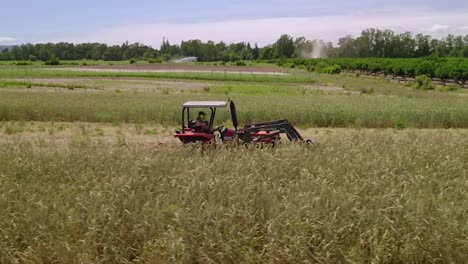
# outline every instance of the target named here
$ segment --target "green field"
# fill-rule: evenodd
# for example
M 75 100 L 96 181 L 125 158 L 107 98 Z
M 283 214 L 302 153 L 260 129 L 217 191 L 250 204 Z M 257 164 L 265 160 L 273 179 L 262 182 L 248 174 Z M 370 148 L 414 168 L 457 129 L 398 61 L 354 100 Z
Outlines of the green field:
M 116 123 L 149 122 L 158 123 L 166 125 L 177 125 L 180 120 L 180 105 L 186 100 L 224 100 L 229 97 L 237 102 L 240 120 L 244 123 L 265 120 L 286 118 L 295 124 L 302 127 L 357 127 L 386 128 L 390 127 L 401 128 L 409 127 L 424 128 L 448 128 L 453 127 L 468 128 L 468 107 L 466 98 L 445 96 L 430 98 L 402 98 L 387 96 L 363 95 L 359 96 L 318 94 L 289 96 L 278 95 L 218 94 L 191 93 L 187 94 L 170 94 L 120 92 L 74 93 L 67 92 L 61 93 L 50 92 L 46 93 L 8 91 L 2 93 L 0 100 L 0 119 L 6 120 L 61 121 L 78 121 Z M 229 111 L 221 111 L 217 122 L 222 123 L 228 122 Z
M 0 120 L 67 121 L 108 122 L 151 122 L 169 125 L 178 124 L 179 107 L 184 101 L 192 99 L 196 100 L 209 99 L 223 100 L 230 98 L 238 103 L 241 120 L 248 122 L 272 119 L 285 118 L 302 127 L 359 127 L 382 128 L 396 127 L 435 128 L 468 128 L 468 92 L 464 88 L 445 93 L 443 89 L 432 91 L 421 91 L 382 79 L 360 78 L 343 75 L 329 75 L 294 71 L 287 75 L 271 75 L 242 73 L 192 72 L 143 72 L 73 71 L 64 69 L 32 68 L 23 68 L 18 66 L 0 69 L 0 87 L 3 91 L 0 100 Z M 225 122 L 228 115 L 222 114 L 219 122 Z M 139 89 L 143 84 L 145 89 Z
M 0 253 L 0 263 L 463 263 L 468 257 L 468 203 L 468 89 L 440 87 L 426 91 L 385 79 L 344 74 L 330 75 L 295 69 L 267 68 L 287 75 L 268 74 L 263 66 L 252 66 L 251 72 L 139 72 L 135 66 L 112 65 L 111 70 L 79 71 L 69 66 L 45 67 L 39 64 L 30 66 L 0 65 Z M 289 119 L 305 137 L 315 137 L 319 143 L 310 147 L 284 142 L 272 148 L 204 146 L 183 146 L 171 136 L 180 123 L 181 104 L 188 100 L 225 100 L 230 98 L 236 102 L 241 125 L 261 120 Z M 230 126 L 228 110 L 220 110 L 215 123 Z M 262 74 L 253 74 L 257 68 Z

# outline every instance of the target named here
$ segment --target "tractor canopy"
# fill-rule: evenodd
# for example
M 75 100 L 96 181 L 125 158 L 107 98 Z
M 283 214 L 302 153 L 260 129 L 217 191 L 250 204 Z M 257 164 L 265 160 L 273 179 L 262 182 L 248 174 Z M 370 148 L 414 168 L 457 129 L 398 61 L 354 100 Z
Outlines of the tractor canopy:
M 227 106 L 228 102 L 224 101 L 187 101 L 189 102 L 185 102 L 183 105 L 184 108 L 223 108 Z
M 231 113 L 231 117 L 233 122 L 234 127 L 237 129 L 238 125 L 237 116 L 235 105 L 233 101 L 229 100 L 227 101 L 188 101 L 183 104 L 182 115 L 182 128 L 184 129 L 189 126 L 190 121 L 190 109 L 195 108 L 205 108 L 210 109 L 211 113 L 209 122 L 208 123 L 210 130 L 213 126 L 217 108 L 225 108 L 229 105 Z

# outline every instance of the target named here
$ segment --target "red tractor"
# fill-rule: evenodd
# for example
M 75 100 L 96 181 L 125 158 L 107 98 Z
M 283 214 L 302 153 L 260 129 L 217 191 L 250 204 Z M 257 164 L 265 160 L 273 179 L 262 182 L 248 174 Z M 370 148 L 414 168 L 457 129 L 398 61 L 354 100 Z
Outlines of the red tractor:
M 234 102 L 230 100 L 226 101 L 188 101 L 183 104 L 182 113 L 182 129 L 176 132 L 175 137 L 180 139 L 185 144 L 199 142 L 207 143 L 214 142 L 223 142 L 238 141 L 242 143 L 254 143 L 273 144 L 280 140 L 280 134 L 285 134 L 290 141 L 305 141 L 297 130 L 286 120 L 281 120 L 257 123 L 247 125 L 242 128 L 238 129 L 238 123 L 236 109 Z M 223 126 L 213 127 L 217 108 L 225 108 L 229 105 L 232 120 L 234 128 L 224 128 Z M 195 112 L 206 109 L 210 110 L 210 118 L 203 123 L 196 119 L 192 119 L 191 112 Z M 311 143 L 311 140 L 307 140 L 306 143 Z

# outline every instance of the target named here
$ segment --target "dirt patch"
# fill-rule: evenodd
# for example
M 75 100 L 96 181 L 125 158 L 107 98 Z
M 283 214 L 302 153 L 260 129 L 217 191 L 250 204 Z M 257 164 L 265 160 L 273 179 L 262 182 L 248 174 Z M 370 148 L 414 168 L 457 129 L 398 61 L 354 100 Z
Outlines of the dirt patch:
M 66 148 L 71 144 L 107 144 L 123 146 L 132 146 L 144 148 L 157 148 L 163 146 L 178 145 L 182 146 L 182 143 L 173 137 L 176 127 L 166 127 L 156 124 L 123 124 L 117 125 L 102 123 L 72 122 L 33 122 L 0 122 L 0 144 L 4 144 L 13 143 L 17 144 L 24 143 L 31 143 L 35 146 Z M 434 133 L 437 133 L 438 129 L 406 129 L 402 131 L 393 129 L 372 129 L 336 128 L 299 128 L 298 130 L 305 139 L 313 139 L 320 144 L 326 144 L 331 141 L 338 140 L 344 137 L 364 133 L 378 133 L 384 131 L 388 131 L 390 135 L 397 135 L 403 133 L 412 133 L 429 137 Z M 468 129 L 445 129 L 442 131 L 453 133 L 453 135 L 466 135 Z M 285 142 L 289 142 L 284 135 L 283 137 Z
M 14 92 L 35 93 L 41 93 L 45 92 L 56 93 L 95 93 L 100 92 L 100 90 L 88 89 L 72 89 L 56 87 L 48 86 L 33 86 L 30 88 L 20 88 L 22 87 L 14 88 L 2 88 L 1 87 L 0 92 Z
M 114 69 L 137 70 L 159 70 L 164 71 L 171 70 L 190 71 L 188 70 L 209 71 L 223 71 L 246 72 L 284 72 L 281 68 L 274 65 L 266 65 L 244 66 L 233 66 L 229 65 L 225 66 L 191 64 L 165 63 L 159 64 L 132 65 L 112 65 L 90 66 L 85 68 L 106 69 Z
M 303 88 L 307 88 L 305 89 L 320 91 L 334 93 L 345 93 L 356 94 L 360 94 L 360 92 L 356 91 L 352 91 L 346 90 L 342 87 L 338 86 L 319 86 L 311 85 L 308 85 L 304 86 L 300 86 Z
M 99 143 L 103 143 L 123 145 L 135 145 L 154 146 L 164 144 L 171 144 L 179 142 L 173 136 L 175 128 L 152 124 L 122 124 L 118 125 L 99 123 L 75 122 L 76 123 L 66 122 L 0 122 L 0 143 L 17 142 L 28 142 L 42 144 L 66 145 L 77 142 Z
M 166 72 L 181 73 L 204 73 L 208 72 L 221 73 L 254 74 L 261 75 L 290 75 L 285 70 L 278 67 L 268 66 L 222 66 L 194 65 L 162 64 L 151 64 L 149 65 L 130 65 L 96 66 L 73 67 L 59 68 L 46 68 L 49 70 L 81 71 L 88 72 L 147 72 L 162 73 Z
M 72 123 L 62 122 L 58 123 L 46 122 L 28 122 L 24 123 L 16 122 L 0 122 L 0 144 L 4 144 L 13 143 L 17 144 L 24 143 L 31 143 L 35 146 L 66 148 L 71 144 L 107 144 L 123 146 L 132 146 L 144 148 L 155 148 L 163 146 L 178 145 L 182 146 L 182 143 L 172 136 L 177 128 L 165 127 L 155 124 L 129 124 L 117 125 L 98 123 L 88 123 L 82 122 Z M 389 136 L 404 133 L 412 133 L 429 137 L 440 129 L 407 129 L 402 131 L 393 129 L 376 129 L 368 128 L 364 129 L 344 128 L 300 128 L 298 130 L 305 139 L 312 139 L 319 144 L 327 144 L 327 142 L 338 140 L 347 136 L 357 135 L 363 133 L 378 133 L 384 131 L 389 132 Z M 454 135 L 466 135 L 468 129 L 443 129 Z M 6 133 L 8 127 L 12 127 L 10 131 L 17 131 L 12 133 Z M 289 142 L 284 135 L 284 142 Z M 18 129 L 20 125 L 22 129 Z
M 37 87 L 33 85 L 31 88 L 24 89 L 24 91 L 35 91 L 64 92 L 71 90 L 68 88 L 64 88 L 54 87 L 54 84 L 59 85 L 77 85 L 85 87 L 83 88 L 75 88 L 74 91 L 81 90 L 89 90 L 83 92 L 92 92 L 92 90 L 125 90 L 152 91 L 168 89 L 173 90 L 183 90 L 202 89 L 211 85 L 209 83 L 200 81 L 168 80 L 151 79 L 119 78 L 98 78 L 100 79 L 92 78 L 30 78 L 26 79 L 9 79 L 7 80 L 24 81 L 49 85 Z M 11 90 L 18 91 L 22 88 L 15 88 L 5 89 L 5 88 L 1 90 Z

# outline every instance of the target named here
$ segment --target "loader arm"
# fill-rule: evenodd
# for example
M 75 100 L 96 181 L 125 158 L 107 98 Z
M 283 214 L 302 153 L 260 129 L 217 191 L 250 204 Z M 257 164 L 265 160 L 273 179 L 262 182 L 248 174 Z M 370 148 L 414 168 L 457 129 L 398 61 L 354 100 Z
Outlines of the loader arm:
M 277 120 L 275 121 L 263 122 L 246 125 L 242 130 L 246 141 L 253 142 L 257 141 L 258 139 L 251 139 L 253 138 L 246 135 L 246 133 L 250 135 L 257 132 L 261 131 L 265 131 L 274 132 L 267 135 L 262 136 L 260 139 L 262 139 L 276 136 L 282 133 L 286 134 L 286 135 L 290 141 L 304 141 L 303 137 L 300 134 L 296 129 L 289 121 L 285 120 Z

